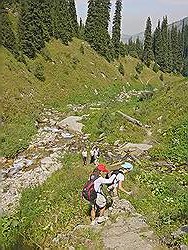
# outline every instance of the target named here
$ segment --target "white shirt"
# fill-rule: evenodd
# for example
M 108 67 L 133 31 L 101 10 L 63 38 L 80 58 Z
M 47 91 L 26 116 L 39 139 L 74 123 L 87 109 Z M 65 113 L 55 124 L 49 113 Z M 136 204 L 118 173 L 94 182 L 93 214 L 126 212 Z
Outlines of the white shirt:
M 87 157 L 87 151 L 82 151 L 82 155 L 83 157 Z
M 114 187 L 118 187 L 119 180 L 120 181 L 124 181 L 125 178 L 123 173 L 118 173 L 118 174 L 115 179 L 114 182 Z
M 115 180 L 113 179 L 117 176 L 114 174 L 108 179 L 102 177 L 102 176 L 95 180 L 94 183 L 94 188 L 96 192 L 102 193 L 102 190 L 101 189 L 103 184 L 110 184 Z

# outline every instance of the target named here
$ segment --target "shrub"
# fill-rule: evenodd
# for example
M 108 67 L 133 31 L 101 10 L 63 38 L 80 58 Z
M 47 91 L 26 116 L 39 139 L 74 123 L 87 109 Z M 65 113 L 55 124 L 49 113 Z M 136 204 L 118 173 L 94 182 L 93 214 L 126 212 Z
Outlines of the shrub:
M 48 49 L 46 48 L 44 48 L 41 53 L 45 60 L 46 61 L 52 62 L 51 54 L 50 53 Z
M 156 74 L 159 70 L 159 66 L 155 63 L 153 66 L 153 70 Z
M 125 74 L 124 67 L 122 63 L 121 62 L 118 68 L 118 69 L 120 73 L 120 74 L 124 76 Z
M 136 73 L 134 76 L 134 77 L 137 81 L 139 79 L 139 75 Z
M 138 63 L 135 68 L 136 71 L 139 75 L 143 70 L 144 66 L 143 63 L 139 62 Z
M 35 77 L 41 81 L 45 81 L 44 70 L 44 66 L 40 63 L 38 64 L 37 64 L 34 70 L 34 73 Z
M 80 49 L 81 54 L 83 54 L 84 56 L 85 53 L 83 44 L 81 44 Z
M 164 79 L 162 72 L 159 78 L 162 82 Z

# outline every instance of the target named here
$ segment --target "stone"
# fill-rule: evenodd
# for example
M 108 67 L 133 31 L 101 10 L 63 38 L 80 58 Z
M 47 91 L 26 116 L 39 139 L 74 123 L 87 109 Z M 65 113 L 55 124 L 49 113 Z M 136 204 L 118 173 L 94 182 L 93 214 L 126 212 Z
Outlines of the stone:
M 67 132 L 68 133 L 63 133 L 62 131 L 61 136 L 65 139 L 71 139 L 75 136 L 73 135 L 71 135 L 71 134 Z
M 180 245 L 180 250 L 188 250 L 188 246 L 186 245 Z
M 68 129 L 72 131 L 79 132 L 81 133 L 83 126 L 83 124 L 78 122 L 82 120 L 82 117 L 76 116 L 71 116 L 69 117 L 68 117 L 63 120 L 56 125 L 63 129 L 67 128 Z
M 124 147 L 123 145 L 123 149 L 131 151 L 135 151 L 137 149 L 141 151 L 147 151 L 152 148 L 152 145 L 148 144 L 141 144 L 127 143 Z

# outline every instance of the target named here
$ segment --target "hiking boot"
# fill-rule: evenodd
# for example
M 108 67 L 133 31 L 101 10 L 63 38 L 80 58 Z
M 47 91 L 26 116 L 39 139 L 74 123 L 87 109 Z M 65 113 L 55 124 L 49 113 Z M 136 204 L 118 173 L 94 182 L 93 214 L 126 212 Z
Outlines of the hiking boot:
M 99 224 L 100 224 L 105 221 L 107 220 L 107 218 L 103 216 L 99 216 L 97 222 Z

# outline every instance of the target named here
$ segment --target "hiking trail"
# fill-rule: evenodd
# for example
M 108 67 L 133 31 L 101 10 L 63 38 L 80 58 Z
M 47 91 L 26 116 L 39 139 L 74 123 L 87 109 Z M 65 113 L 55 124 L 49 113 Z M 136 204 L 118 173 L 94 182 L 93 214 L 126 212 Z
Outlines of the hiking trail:
M 83 125 L 81 122 L 82 117 L 74 116 L 68 116 L 64 113 L 60 113 L 53 109 L 47 109 L 37 122 L 38 132 L 34 137 L 27 149 L 20 153 L 13 159 L 2 159 L 3 166 L 2 171 L 2 213 L 13 213 L 18 205 L 22 190 L 26 188 L 42 184 L 52 173 L 62 168 L 61 160 L 66 152 L 80 152 L 84 141 L 88 140 L 88 135 L 81 132 Z M 137 213 L 128 200 L 116 200 L 112 209 L 105 212 L 108 219 L 103 225 L 99 225 L 91 228 L 94 230 L 99 230 L 101 234 L 104 247 L 103 249 L 142 250 L 167 249 L 166 247 L 162 247 L 157 240 L 153 232 L 146 223 L 142 215 Z M 148 129 L 147 138 L 147 142 L 140 144 L 128 143 L 121 145 L 117 143 L 109 150 L 108 146 L 103 149 L 106 160 L 123 161 L 129 158 L 139 161 L 138 157 L 144 153 L 152 147 L 150 143 L 150 138 L 152 134 Z M 84 228 L 92 227 L 88 225 L 80 225 L 74 229 L 73 235 L 78 230 Z M 94 249 L 91 242 L 87 249 Z M 70 250 L 75 248 L 70 246 Z

